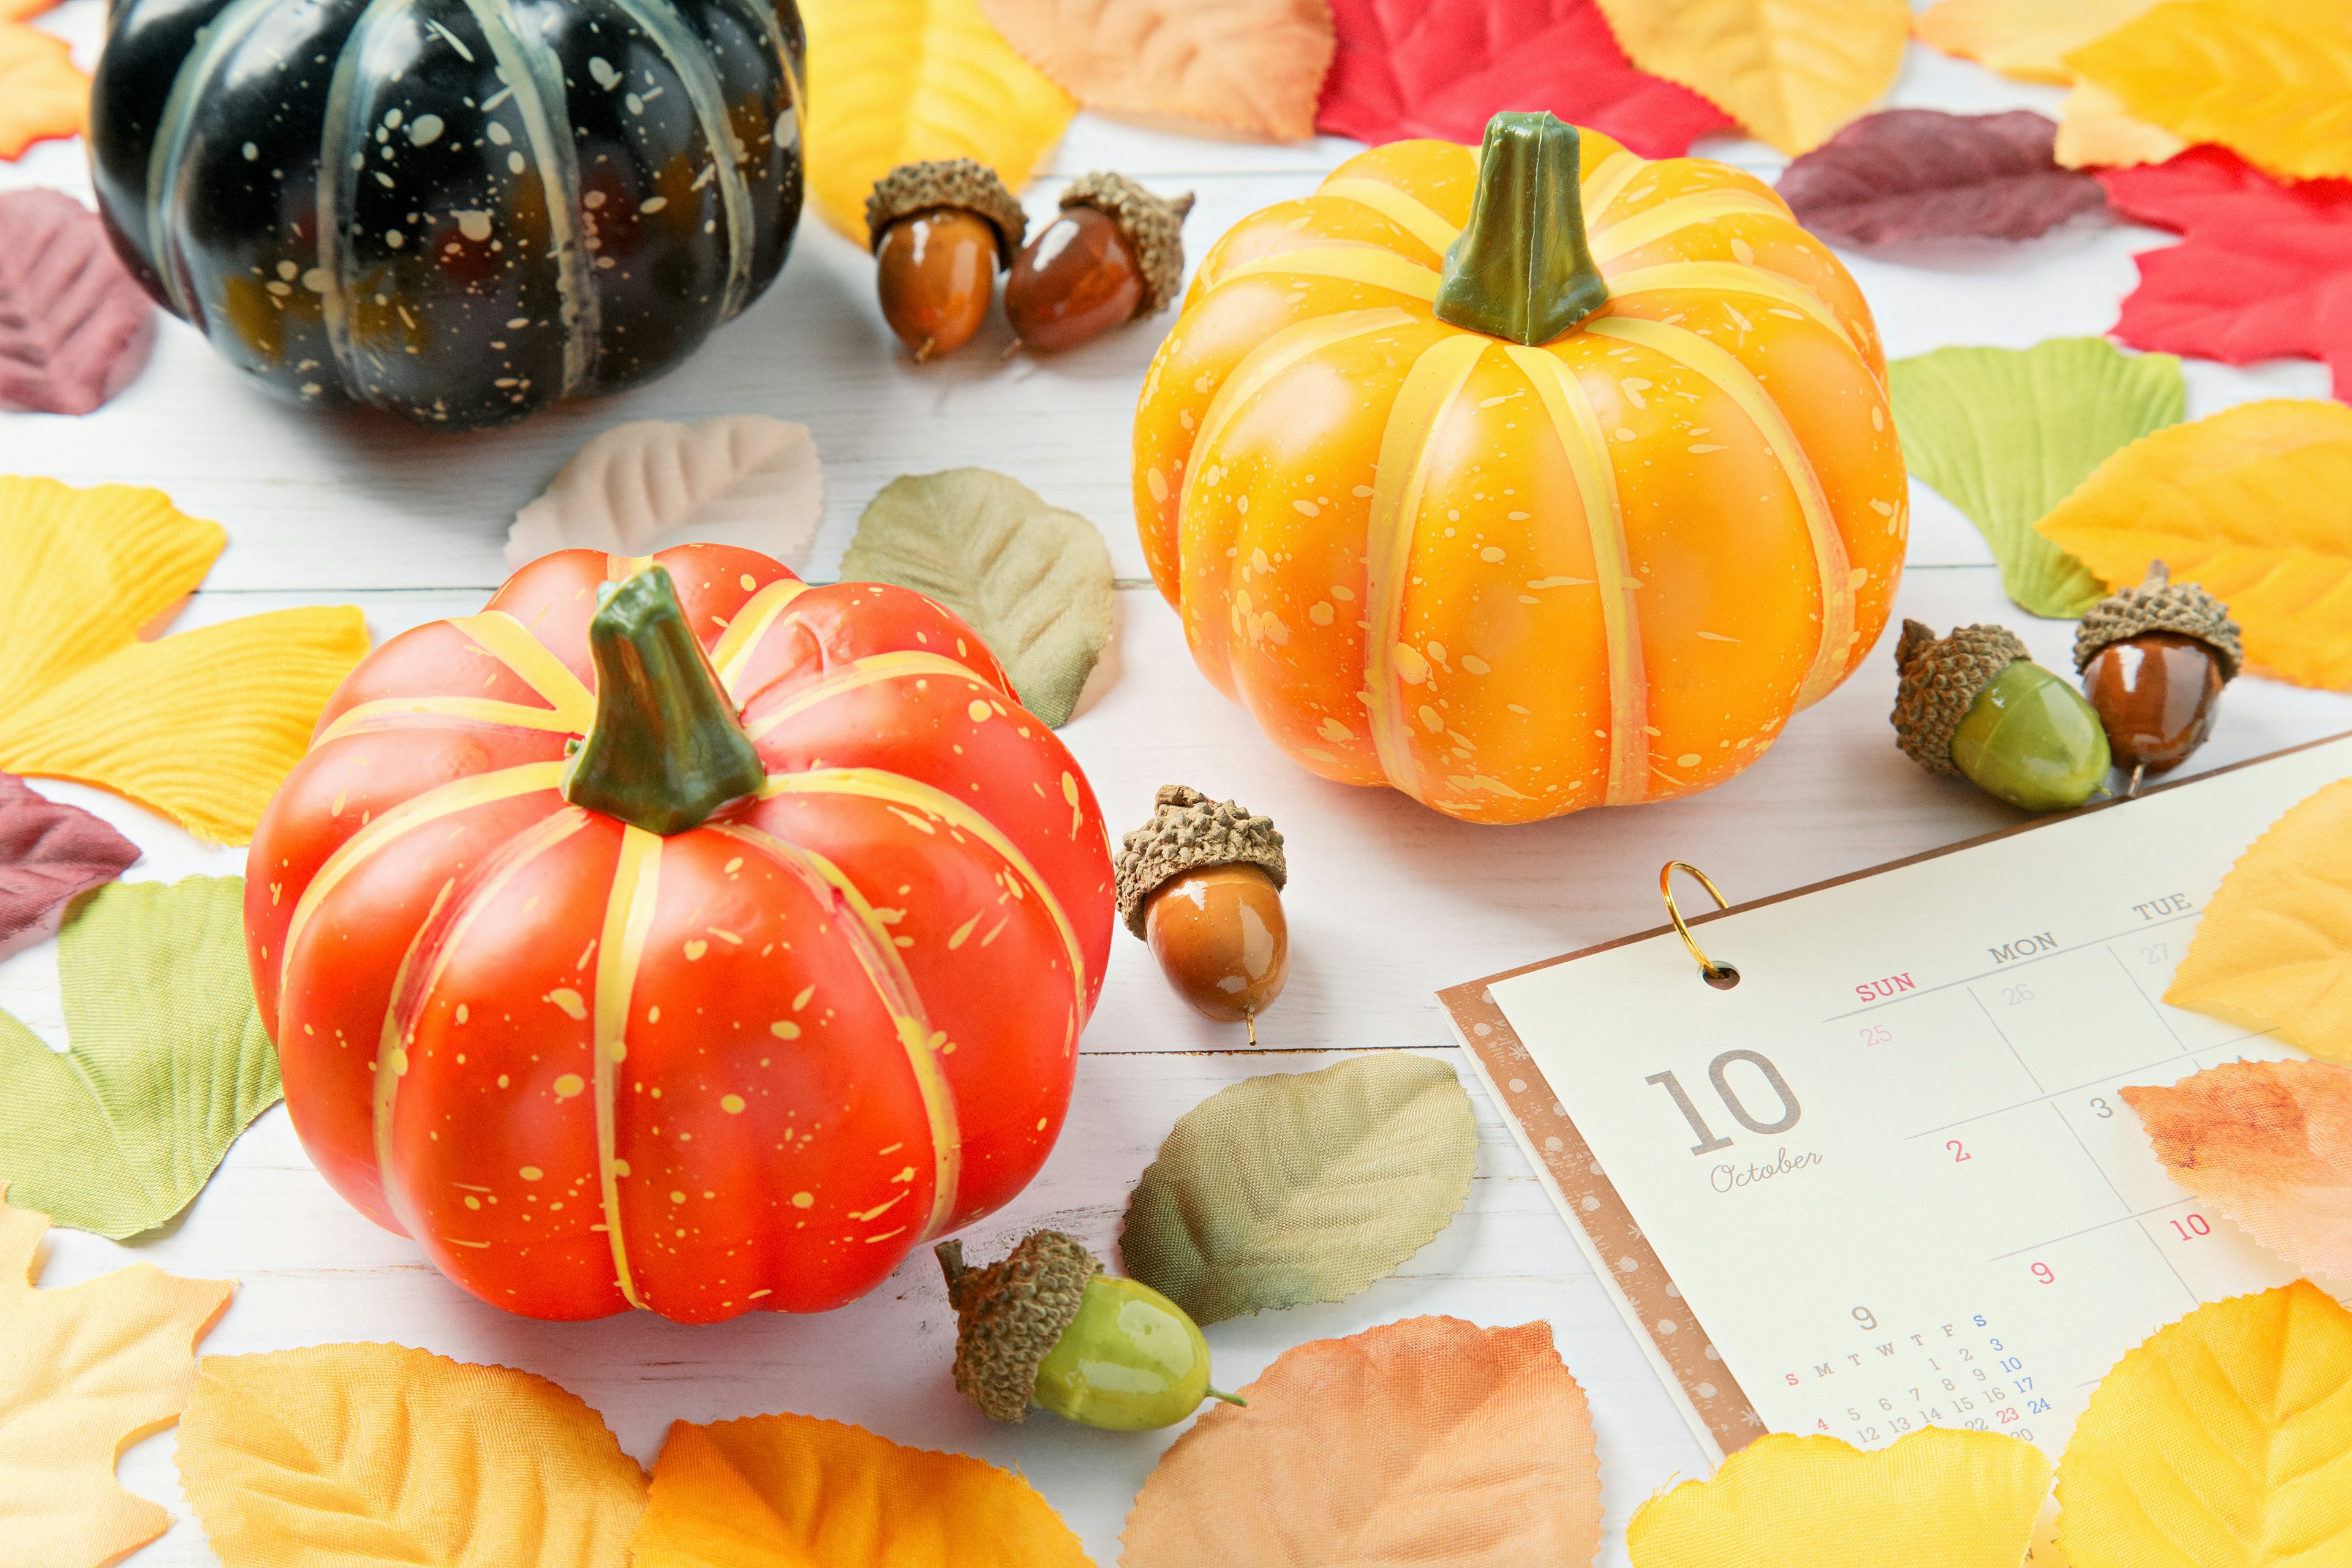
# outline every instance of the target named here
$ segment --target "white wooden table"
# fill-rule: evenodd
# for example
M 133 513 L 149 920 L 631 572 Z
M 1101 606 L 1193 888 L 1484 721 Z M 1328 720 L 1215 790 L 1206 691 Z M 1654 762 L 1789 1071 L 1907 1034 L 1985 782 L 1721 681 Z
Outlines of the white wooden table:
M 247 390 L 189 328 L 165 321 L 149 369 L 121 398 L 84 419 L 0 415 L 0 471 L 152 485 L 228 529 L 232 543 L 180 624 L 195 626 L 294 603 L 359 603 L 379 640 L 422 621 L 474 610 L 505 574 L 499 551 L 511 516 L 583 440 L 622 421 L 764 412 L 811 426 L 827 470 L 826 522 L 803 572 L 830 577 L 866 501 L 889 478 L 969 463 L 999 468 L 1101 524 L 1121 579 L 1118 640 L 1066 736 L 1118 832 L 1144 820 L 1156 785 L 1182 781 L 1271 814 L 1289 841 L 1294 973 L 1255 1050 L 1185 1010 L 1137 942 L 1121 935 L 1083 1057 L 1067 1131 L 1034 1185 L 967 1239 L 982 1259 L 1039 1225 L 1066 1228 L 1112 1258 L 1127 1194 L 1178 1114 L 1216 1089 L 1257 1073 L 1311 1070 L 1346 1051 L 1399 1047 L 1458 1059 L 1432 994 L 1438 987 L 1659 924 L 1654 875 L 1667 858 L 1695 860 L 1738 900 L 1804 885 L 2007 825 L 2010 808 L 1917 770 L 1892 744 L 1892 641 L 1747 774 L 1700 798 L 1501 829 L 1455 824 L 1393 795 L 1328 785 L 1292 767 L 1192 669 L 1174 616 L 1149 584 L 1127 505 L 1129 418 L 1141 374 L 1170 318 L 1137 324 L 1055 360 L 1003 359 L 1002 321 L 956 357 L 915 367 L 880 321 L 866 257 L 811 216 L 778 286 L 666 381 L 486 436 L 430 435 L 378 416 L 304 417 Z M 954 1324 L 934 1262 L 919 1251 L 872 1297 L 831 1314 L 686 1328 L 642 1315 L 573 1326 L 524 1321 L 478 1303 L 339 1200 L 309 1166 L 281 1106 L 257 1121 L 181 1221 L 129 1245 L 56 1231 L 46 1284 L 67 1285 L 136 1260 L 242 1284 L 205 1350 L 226 1354 L 345 1340 L 386 1340 L 547 1374 L 599 1408 L 628 1450 L 650 1465 L 668 1424 L 787 1409 L 856 1422 L 903 1443 L 967 1451 L 1024 1472 L 1109 1565 L 1127 1510 L 1171 1433 L 1109 1436 L 1041 1416 L 1016 1429 L 989 1424 L 950 1384 Z M 1426 1312 L 1501 1325 L 1547 1318 L 1595 1414 L 1609 1515 L 1603 1563 L 1623 1564 L 1622 1524 L 1642 1499 L 1706 1463 L 1491 1105 L 1474 1083 L 1482 1145 L 1467 1209 L 1398 1276 L 1348 1301 L 1215 1325 L 1208 1331 L 1222 1386 L 1244 1384 L 1286 1346 Z M 1955 343 L 2013 346 L 2107 329 L 2134 279 L 2131 254 L 2167 239 L 2136 227 L 2074 226 L 2024 246 L 1971 242 L 1848 258 L 1895 357 Z M 1103 166 L 1200 195 L 1186 233 L 1194 255 L 1245 212 L 1308 189 L 1354 142 L 1260 148 L 1154 134 L 1081 115 L 1026 202 L 1043 215 L 1069 177 Z M 2064 668 L 2072 624 L 2032 621 L 2007 602 L 1978 536 L 1939 497 L 1919 489 L 1898 616 L 2010 624 L 2052 668 Z M 2352 729 L 2352 700 L 2247 679 L 2230 689 L 2218 731 L 2192 771 Z M 1969 111 L 2057 106 L 2058 91 L 2017 85 L 1915 46 L 1892 102 Z M 110 818 L 147 850 L 132 879 L 242 870 L 242 859 L 97 791 L 42 784 Z M 129 1452 L 121 1479 L 180 1516 L 138 1568 L 215 1563 L 179 1492 L 168 1429 Z M 2191 364 L 2190 416 L 2262 395 L 2326 396 L 2322 367 L 2285 361 L 2243 372 Z M 0 963 L 0 1002 L 61 1047 L 52 944 Z M 77 142 L 0 165 L 0 187 L 42 183 L 89 195 Z M 69 0 L 40 23 L 74 40 L 85 68 L 95 57 L 103 0 Z M 1717 141 L 1698 149 L 1773 176 L 1782 161 L 1758 142 Z

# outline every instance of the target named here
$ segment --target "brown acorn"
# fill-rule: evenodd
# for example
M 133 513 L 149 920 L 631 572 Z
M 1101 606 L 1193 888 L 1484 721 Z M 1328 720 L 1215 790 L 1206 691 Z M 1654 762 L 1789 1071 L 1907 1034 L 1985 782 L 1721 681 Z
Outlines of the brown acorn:
M 1180 229 L 1195 199 L 1188 193 L 1171 201 L 1115 173 L 1092 173 L 1075 182 L 1061 198 L 1061 212 L 1019 255 L 1007 279 L 1005 307 L 1021 344 L 1049 353 L 1073 347 L 1128 321 L 1159 311 L 1176 300 L 1184 268 Z
M 2240 633 L 2223 603 L 2194 584 L 2171 584 L 2165 563 L 2156 560 L 2142 585 L 2117 590 L 2091 608 L 2078 626 L 2074 656 L 2086 692 L 2105 730 L 2116 765 L 2132 772 L 2129 794 L 2145 775 L 2161 774 L 2182 763 L 2210 735 L 2221 688 L 2238 673 L 2243 660 Z
M 1119 911 L 1132 933 L 1148 942 L 1170 983 L 1201 1015 L 1220 1023 L 1245 1022 L 1255 1043 L 1255 1017 L 1279 996 L 1287 977 L 1287 929 L 1279 894 L 1287 878 L 1282 836 L 1267 817 L 1254 816 L 1233 801 L 1214 803 L 1190 786 L 1170 785 L 1158 790 L 1152 821 L 1126 836 L 1114 863 Z
M 877 268 L 877 283 L 884 317 L 919 363 L 962 346 L 984 321 L 993 291 L 995 275 L 1020 248 L 1027 226 L 1024 208 L 993 170 L 971 159 L 959 159 L 903 164 L 876 183 L 866 203 L 866 222 Z

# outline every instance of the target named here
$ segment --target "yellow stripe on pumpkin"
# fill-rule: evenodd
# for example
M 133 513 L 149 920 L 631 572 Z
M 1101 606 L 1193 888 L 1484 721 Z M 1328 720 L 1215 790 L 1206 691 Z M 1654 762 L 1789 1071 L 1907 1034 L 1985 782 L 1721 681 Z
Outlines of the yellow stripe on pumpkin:
M 1778 273 L 1755 265 L 1717 261 L 1683 261 L 1632 269 L 1607 279 L 1612 298 L 1629 297 L 1646 292 L 1689 289 L 1716 294 L 1740 293 L 1770 299 L 1801 312 L 1832 330 L 1847 346 L 1860 353 L 1845 326 L 1835 319 L 1825 301 L 1814 291 Z
M 573 732 L 584 733 L 594 715 L 594 698 L 572 669 L 514 616 L 503 611 L 487 611 L 472 616 L 453 618 L 448 624 L 505 666 L 542 698 Z
M 1590 251 L 1596 263 L 1601 264 L 1685 229 L 1736 216 L 1760 216 L 1793 222 L 1787 208 L 1770 195 L 1735 187 L 1706 191 L 1675 197 L 1614 223 L 1598 226 L 1590 237 Z
M 1622 149 L 1606 158 L 1580 181 L 1580 205 L 1589 228 L 1598 226 L 1610 205 L 1647 165 L 1649 162 Z
M 1269 276 L 1328 278 L 1389 289 L 1431 303 L 1435 300 L 1440 281 L 1440 272 L 1388 250 L 1364 246 L 1330 245 L 1307 247 L 1256 258 L 1226 269 L 1217 279 L 1218 286 L 1243 278 Z
M 1357 176 L 1328 178 L 1315 194 L 1352 201 L 1371 209 L 1406 231 L 1429 248 L 1442 256 L 1459 235 L 1460 229 L 1417 198 L 1385 182 Z
M 946 679 L 961 678 L 998 697 L 1010 696 L 963 664 L 940 655 L 911 649 L 865 656 L 795 690 L 786 701 L 746 727 L 746 733 L 755 743 L 783 721 L 835 698 L 887 680 L 938 676 Z
M 583 733 L 567 717 L 552 710 L 490 699 L 463 697 L 373 700 L 346 710 L 316 737 L 314 747 L 348 735 L 430 726 L 430 721 L 480 723 L 566 734 Z
M 742 696 L 735 688 L 751 654 L 789 605 L 811 587 L 806 582 L 787 577 L 767 584 L 742 605 L 709 653 L 709 661 L 728 694 L 740 701 Z
M 634 825 L 625 825 L 599 938 L 592 1041 L 599 1180 L 604 1224 L 615 1270 L 615 1283 L 631 1308 L 644 1309 L 628 1262 L 619 1201 L 616 1144 L 617 1091 L 620 1063 L 625 1058 L 630 1004 L 656 909 L 663 837 Z

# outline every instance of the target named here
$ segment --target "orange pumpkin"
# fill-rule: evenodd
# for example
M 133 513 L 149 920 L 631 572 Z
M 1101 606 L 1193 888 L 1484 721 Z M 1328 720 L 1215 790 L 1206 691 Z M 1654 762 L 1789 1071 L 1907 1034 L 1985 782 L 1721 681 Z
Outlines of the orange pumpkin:
M 1142 540 L 1158 587 L 1181 612 L 1195 661 L 1297 760 L 1325 778 L 1395 787 L 1450 816 L 1483 822 L 1532 821 L 1591 805 L 1671 799 L 1724 782 L 1770 747 L 1793 712 L 1828 694 L 1862 661 L 1887 620 L 1906 546 L 1908 489 L 1872 319 L 1850 275 L 1758 179 L 1707 160 L 1648 161 L 1546 115 L 1498 115 L 1479 152 L 1438 140 L 1395 142 L 1349 159 L 1313 194 L 1247 217 L 1209 252 L 1144 384 L 1134 435 L 1134 493 Z

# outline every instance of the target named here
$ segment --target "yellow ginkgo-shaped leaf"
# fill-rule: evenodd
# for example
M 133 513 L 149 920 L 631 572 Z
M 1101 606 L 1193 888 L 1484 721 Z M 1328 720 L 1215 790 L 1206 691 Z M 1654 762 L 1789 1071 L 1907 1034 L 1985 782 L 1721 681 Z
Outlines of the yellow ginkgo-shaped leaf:
M 1916 17 L 1915 31 L 1923 41 L 1942 52 L 1975 60 L 2000 73 L 2021 80 L 2069 85 L 2076 79 L 2063 57 L 2148 10 L 2159 0 L 1941 0 Z
M 113 1477 L 117 1458 L 134 1440 L 171 1424 L 186 1403 L 196 1374 L 194 1348 L 216 1321 L 235 1289 L 232 1281 L 187 1279 L 140 1263 L 65 1289 L 36 1289 L 47 1215 L 9 1206 L 0 1184 L 0 1563 L 10 1568 L 98 1568 L 162 1534 L 171 1522 L 166 1510 L 121 1488 Z
M 1633 1568 L 2019 1568 L 2051 1481 L 2051 1461 L 2031 1443 L 1993 1433 L 1928 1426 L 1881 1449 L 1865 1453 L 1833 1436 L 1774 1434 L 1759 1437 L 1728 1458 L 1711 1480 L 1685 1482 L 1643 1503 L 1627 1526 L 1626 1540 Z
M 205 1360 L 178 1437 L 177 1461 L 184 1491 L 226 1568 L 373 1568 L 393 1563 L 449 1568 L 626 1568 L 628 1538 L 644 1508 L 646 1478 L 592 1408 L 551 1381 L 508 1368 L 467 1364 L 398 1345 L 357 1342 Z
M 2060 1465 L 2058 1543 L 2073 1568 L 2333 1568 L 2352 1561 L 2352 1313 L 2307 1280 L 2205 1305 L 2161 1330 L 2125 1356 L 2103 1379 L 2074 1430 Z
M 2116 91 L 2134 115 L 2163 126 L 2193 143 L 2218 142 L 2272 173 L 2297 180 L 2352 175 L 2352 6 L 2310 0 L 2169 0 L 2067 56 L 2078 76 Z
M 2062 102 L 2053 149 L 2053 160 L 2067 168 L 2125 167 L 2163 163 L 2185 150 L 2189 143 L 2163 126 L 2134 116 L 2119 95 L 2097 82 L 2078 81 Z
M 809 91 L 806 150 L 808 186 L 817 210 L 836 230 L 862 242 L 866 239 L 865 204 L 875 182 L 901 163 L 968 157 L 993 168 L 1017 192 L 1057 141 L 1076 108 L 1071 97 L 1013 49 L 982 14 L 976 0 L 804 0 L 800 8 L 807 28 Z
M 2280 1039 L 2319 1056 L 2352 1065 L 2352 779 L 2325 787 L 2286 812 L 2240 858 L 2202 914 L 2189 949 L 2164 996 L 2168 1003 L 2216 1016 L 2252 1030 L 2275 1030 Z
M 247 841 L 273 790 L 305 752 L 318 713 L 369 647 L 364 619 L 355 607 L 301 607 L 263 614 L 144 642 L 142 637 L 197 588 L 226 541 L 218 525 L 180 514 L 160 492 L 117 485 L 79 490 L 45 479 L 0 478 L 0 771 L 78 780 L 110 789 L 167 814 L 201 837 L 235 845 Z
M 1906 0 L 1600 0 L 1601 9 L 1627 55 L 1640 68 L 1697 91 L 1737 118 L 1753 134 L 1792 156 L 1810 151 L 1872 104 L 1894 83 L 1909 34 L 1910 12 Z
M 2040 531 L 2111 584 L 2140 583 L 2153 560 L 2164 560 L 2174 582 L 2194 582 L 2226 603 L 2243 635 L 2247 662 L 2256 672 L 2305 685 L 2352 691 L 2352 408 L 2333 401 L 2271 400 L 2240 405 L 2193 422 L 2163 428 L 2116 453 L 2040 521 Z

